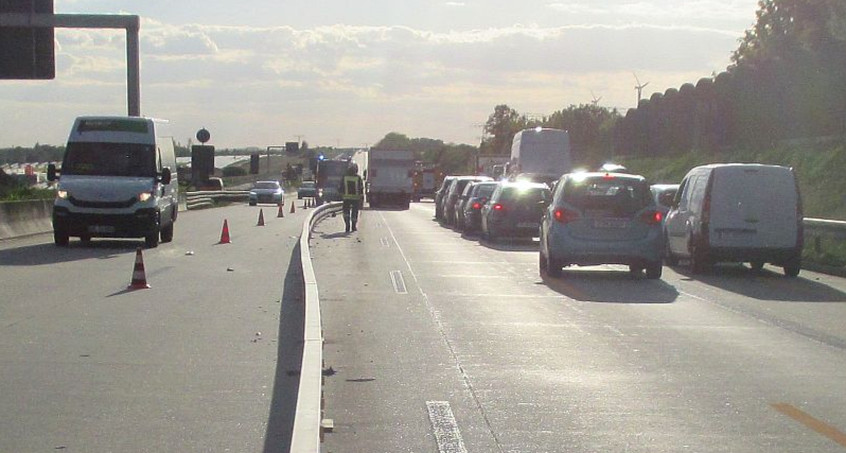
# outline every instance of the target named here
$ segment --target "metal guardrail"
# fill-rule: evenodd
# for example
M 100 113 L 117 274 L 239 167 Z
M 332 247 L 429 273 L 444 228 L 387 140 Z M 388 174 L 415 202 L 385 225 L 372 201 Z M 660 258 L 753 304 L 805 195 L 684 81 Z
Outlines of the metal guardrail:
M 218 201 L 248 201 L 249 197 L 249 191 L 198 191 L 194 192 L 185 192 L 185 203 L 188 210 L 212 206 Z
M 815 233 L 821 233 L 832 234 L 839 238 L 846 238 L 846 221 L 842 221 L 814 218 L 804 218 L 804 226 L 807 234 L 808 232 Z
M 305 295 L 304 343 L 298 394 L 290 449 L 289 453 L 319 453 L 322 440 L 322 424 L 323 409 L 322 405 L 323 363 L 322 351 L 323 340 L 318 289 L 310 254 L 309 242 L 314 225 L 325 217 L 342 209 L 342 203 L 334 202 L 321 205 L 311 212 L 304 224 L 300 240 L 300 249 Z

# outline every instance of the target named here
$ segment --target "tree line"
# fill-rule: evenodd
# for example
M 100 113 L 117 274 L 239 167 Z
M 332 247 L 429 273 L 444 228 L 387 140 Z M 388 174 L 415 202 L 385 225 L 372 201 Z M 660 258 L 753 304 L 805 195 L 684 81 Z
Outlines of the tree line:
M 758 6 L 756 26 L 746 32 L 732 58 L 732 64 L 722 73 L 658 93 L 640 101 L 637 108 L 629 109 L 623 117 L 616 109 L 609 109 L 592 104 L 569 107 L 540 118 L 530 118 L 503 104 L 496 107 L 485 124 L 486 137 L 479 146 L 482 154 L 507 155 L 513 134 L 525 128 L 539 126 L 561 128 L 570 132 L 574 157 L 578 163 L 590 165 L 621 155 L 644 156 L 666 156 L 693 151 L 711 153 L 727 147 L 759 148 L 779 141 L 799 138 L 841 136 L 846 132 L 846 4 L 841 0 L 760 0 Z

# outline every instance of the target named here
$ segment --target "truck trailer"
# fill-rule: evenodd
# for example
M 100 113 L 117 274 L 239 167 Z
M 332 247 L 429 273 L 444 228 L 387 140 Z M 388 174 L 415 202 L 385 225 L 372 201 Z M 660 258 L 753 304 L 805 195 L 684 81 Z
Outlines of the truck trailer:
M 397 206 L 408 210 L 413 193 L 414 155 L 412 151 L 379 149 L 369 149 L 368 154 L 365 192 L 368 203 L 371 208 L 376 208 L 384 206 Z
M 572 169 L 572 162 L 570 152 L 570 140 L 568 131 L 558 129 L 537 127 L 533 129 L 525 129 L 515 134 L 512 142 L 511 157 L 509 165 L 509 179 L 514 179 L 523 174 L 530 178 L 535 176 L 542 180 L 556 180 L 565 173 L 569 173 Z

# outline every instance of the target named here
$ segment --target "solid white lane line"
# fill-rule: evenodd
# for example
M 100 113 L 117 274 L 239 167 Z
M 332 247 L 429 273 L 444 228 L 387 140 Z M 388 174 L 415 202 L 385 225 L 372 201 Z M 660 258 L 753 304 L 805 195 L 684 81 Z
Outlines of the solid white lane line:
M 430 421 L 437 443 L 439 453 L 467 453 L 455 418 L 448 401 L 427 401 L 426 404 Z

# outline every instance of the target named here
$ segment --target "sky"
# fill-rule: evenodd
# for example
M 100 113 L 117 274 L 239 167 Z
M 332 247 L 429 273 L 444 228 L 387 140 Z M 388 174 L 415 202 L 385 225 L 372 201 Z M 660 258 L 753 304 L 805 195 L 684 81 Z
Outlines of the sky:
M 570 106 L 592 103 L 624 112 L 637 104 L 636 84 L 644 84 L 643 97 L 723 72 L 745 31 L 754 25 L 757 0 L 259 0 L 245 2 L 211 0 L 54 0 L 55 13 L 133 14 L 141 17 L 141 115 L 168 119 L 176 142 L 187 144 L 201 127 L 211 131 L 211 144 L 219 148 L 265 147 L 303 139 L 311 146 L 366 147 L 391 132 L 477 146 L 483 133 L 482 126 L 497 105 L 505 104 L 528 116 L 543 116 Z M 82 115 L 126 115 L 125 33 L 121 30 L 56 29 L 56 79 L 47 81 L 0 81 L 0 147 L 64 144 L 74 117 Z

